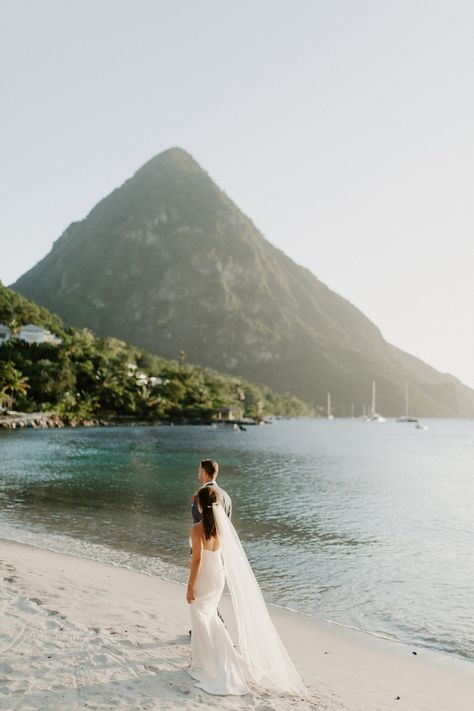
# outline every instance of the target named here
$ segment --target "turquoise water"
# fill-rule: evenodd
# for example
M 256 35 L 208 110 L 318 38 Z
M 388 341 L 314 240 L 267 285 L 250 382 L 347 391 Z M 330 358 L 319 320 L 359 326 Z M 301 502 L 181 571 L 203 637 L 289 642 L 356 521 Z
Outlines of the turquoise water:
M 189 557 L 190 499 L 197 485 L 197 464 L 202 457 L 214 457 L 221 462 L 220 484 L 233 496 L 235 522 L 267 600 L 310 614 L 397 639 L 474 659 L 474 553 L 474 421 L 431 420 L 427 431 L 416 430 L 413 425 L 388 421 L 385 425 L 354 420 L 286 420 L 238 433 L 229 428 L 185 427 L 133 427 L 9 432 L 0 430 L 0 536 L 108 561 L 173 579 L 184 580 Z

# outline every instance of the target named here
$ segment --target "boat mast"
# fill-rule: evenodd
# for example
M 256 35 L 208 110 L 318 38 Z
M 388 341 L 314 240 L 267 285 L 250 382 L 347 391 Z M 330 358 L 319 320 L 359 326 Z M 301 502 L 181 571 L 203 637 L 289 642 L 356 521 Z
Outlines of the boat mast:
M 371 412 L 371 416 L 374 416 L 376 411 L 376 386 L 375 379 L 372 384 L 372 395 Z

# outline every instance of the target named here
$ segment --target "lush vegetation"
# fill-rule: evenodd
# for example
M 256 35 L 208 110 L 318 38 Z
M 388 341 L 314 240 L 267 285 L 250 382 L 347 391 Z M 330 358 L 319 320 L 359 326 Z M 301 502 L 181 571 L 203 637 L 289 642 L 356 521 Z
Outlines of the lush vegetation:
M 60 346 L 47 343 L 32 345 L 14 339 L 0 346 L 0 398 L 5 406 L 28 412 L 37 410 L 54 411 L 66 419 L 126 417 L 157 420 L 188 421 L 209 421 L 232 408 L 234 416 L 299 415 L 309 412 L 300 400 L 273 393 L 270 389 L 186 363 L 186 354 L 181 353 L 175 361 L 158 357 L 113 338 L 97 338 L 89 331 L 66 327 L 59 318 L 0 284 L 0 322 L 14 330 L 29 321 L 48 328 L 62 339 Z

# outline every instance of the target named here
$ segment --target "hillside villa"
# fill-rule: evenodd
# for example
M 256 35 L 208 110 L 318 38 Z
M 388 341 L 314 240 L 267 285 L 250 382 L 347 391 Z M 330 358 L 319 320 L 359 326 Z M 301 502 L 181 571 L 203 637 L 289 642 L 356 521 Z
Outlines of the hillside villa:
M 49 343 L 53 345 L 58 345 L 61 343 L 61 339 L 50 332 L 49 330 L 31 323 L 29 323 L 19 328 L 18 332 L 13 333 L 9 327 L 3 324 L 0 324 L 0 345 L 11 340 L 16 340 L 25 342 L 29 344 L 34 344 Z

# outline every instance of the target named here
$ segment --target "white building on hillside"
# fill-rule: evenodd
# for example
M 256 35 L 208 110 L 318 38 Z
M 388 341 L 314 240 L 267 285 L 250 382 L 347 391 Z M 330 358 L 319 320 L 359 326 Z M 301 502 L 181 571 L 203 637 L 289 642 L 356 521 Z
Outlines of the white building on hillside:
M 61 339 L 54 335 L 47 329 L 30 323 L 24 326 L 22 326 L 16 336 L 17 339 L 31 344 L 49 343 L 55 345 L 61 344 Z
M 10 340 L 12 335 L 11 330 L 9 327 L 3 324 L 0 324 L 0 345 Z

